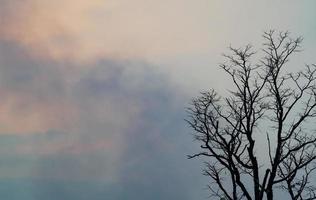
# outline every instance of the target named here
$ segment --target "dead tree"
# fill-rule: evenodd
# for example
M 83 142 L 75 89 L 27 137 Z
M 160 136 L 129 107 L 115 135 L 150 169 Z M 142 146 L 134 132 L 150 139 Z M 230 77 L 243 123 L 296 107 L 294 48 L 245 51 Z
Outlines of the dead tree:
M 229 75 L 234 87 L 228 97 L 222 98 L 213 90 L 201 93 L 199 97 L 193 99 L 192 104 L 188 109 L 189 116 L 187 122 L 194 131 L 194 137 L 200 144 L 200 152 L 188 158 L 203 157 L 206 165 L 203 173 L 213 180 L 209 186 L 212 198 L 235 200 L 243 199 L 252 200 L 260 200 L 265 199 L 272 200 L 276 191 L 285 193 L 290 197 L 286 199 L 299 200 L 309 200 L 316 199 L 316 190 L 311 179 L 316 168 L 316 132 L 313 128 L 316 116 L 316 65 L 307 65 L 301 70 L 290 72 L 287 68 L 289 57 L 300 50 L 302 38 L 291 38 L 288 32 L 280 32 L 270 31 L 263 34 L 264 41 L 262 55 L 257 64 L 252 64 L 253 55 L 258 55 L 249 44 L 243 48 L 230 48 L 231 55 L 224 55 L 227 61 L 219 66 Z M 267 149 L 262 149 L 263 145 Z

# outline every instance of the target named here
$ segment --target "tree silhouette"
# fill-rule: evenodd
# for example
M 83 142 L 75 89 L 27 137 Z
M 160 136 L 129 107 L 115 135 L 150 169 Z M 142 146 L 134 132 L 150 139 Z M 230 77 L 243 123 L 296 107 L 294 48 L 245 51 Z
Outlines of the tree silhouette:
M 305 65 L 305 69 L 295 72 L 290 72 L 286 68 L 290 56 L 300 51 L 301 37 L 292 38 L 288 32 L 278 32 L 271 30 L 263 34 L 264 41 L 262 55 L 257 64 L 252 64 L 252 59 L 259 54 L 254 51 L 251 45 L 241 48 L 230 48 L 230 55 L 225 54 L 226 62 L 220 66 L 229 76 L 234 86 L 228 97 L 222 98 L 213 90 L 201 93 L 199 97 L 193 99 L 192 104 L 188 109 L 189 116 L 186 120 L 193 129 L 195 139 L 201 144 L 199 153 L 190 156 L 188 158 L 203 157 L 205 161 L 204 175 L 210 177 L 212 181 L 209 186 L 212 198 L 235 200 L 242 199 L 252 200 L 273 199 L 276 190 L 286 193 L 289 197 L 284 198 L 295 200 L 307 200 L 316 199 L 316 189 L 311 181 L 313 172 L 316 168 L 315 160 L 316 156 L 316 130 L 313 130 L 313 120 L 316 116 L 316 65 Z

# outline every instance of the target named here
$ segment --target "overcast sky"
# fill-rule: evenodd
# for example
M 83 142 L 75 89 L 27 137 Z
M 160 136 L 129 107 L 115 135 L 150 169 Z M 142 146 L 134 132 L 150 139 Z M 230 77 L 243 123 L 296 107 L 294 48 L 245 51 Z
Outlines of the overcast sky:
M 217 65 L 224 60 L 222 56 L 230 45 L 237 47 L 251 43 L 260 51 L 263 31 L 273 29 L 290 31 L 293 36 L 304 36 L 303 52 L 295 58 L 291 67 L 298 69 L 309 63 L 315 63 L 316 39 L 316 1 L 274 0 L 259 1 L 249 0 L 231 1 L 213 0 L 19 0 L 0 0 L 0 172 L 0 195 L 2 199 L 19 200 L 84 200 L 88 199 L 125 200 L 167 200 L 171 199 L 202 200 L 207 198 L 208 192 L 205 188 L 207 181 L 201 174 L 202 163 L 197 160 L 187 160 L 185 156 L 198 150 L 198 144 L 194 143 L 189 130 L 184 121 L 186 108 L 191 98 L 210 87 L 225 92 L 229 87 L 228 78 Z

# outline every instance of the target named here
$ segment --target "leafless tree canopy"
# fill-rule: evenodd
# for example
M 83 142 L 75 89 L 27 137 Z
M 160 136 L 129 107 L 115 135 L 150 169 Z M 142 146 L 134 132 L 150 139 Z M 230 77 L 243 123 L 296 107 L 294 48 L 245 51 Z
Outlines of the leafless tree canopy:
M 255 65 L 251 61 L 256 53 L 250 45 L 243 48 L 230 48 L 230 54 L 224 56 L 227 61 L 219 66 L 230 76 L 235 88 L 230 93 L 229 97 L 222 98 L 213 90 L 201 93 L 199 97 L 193 99 L 192 104 L 188 109 L 189 116 L 187 121 L 194 131 L 195 139 L 201 144 L 199 153 L 190 156 L 188 158 L 203 157 L 206 165 L 204 172 L 212 181 L 209 187 L 213 199 L 223 199 L 236 200 L 243 199 L 252 200 L 273 199 L 277 190 L 286 193 L 285 197 L 294 200 L 307 200 L 316 199 L 316 189 L 313 185 L 316 181 L 312 181 L 313 172 L 316 168 L 316 134 L 311 125 L 316 116 L 316 65 L 305 65 L 304 69 L 292 73 L 286 68 L 291 55 L 300 51 L 301 37 L 291 38 L 288 32 L 281 32 L 269 31 L 264 33 L 263 56 Z M 258 144 L 265 144 L 266 150 L 259 149 Z M 263 154 L 267 155 L 265 161 Z

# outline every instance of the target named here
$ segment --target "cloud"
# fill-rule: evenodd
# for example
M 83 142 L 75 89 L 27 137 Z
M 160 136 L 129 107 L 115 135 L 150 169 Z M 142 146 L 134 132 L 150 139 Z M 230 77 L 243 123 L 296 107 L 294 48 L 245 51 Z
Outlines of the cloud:
M 0 39 L 10 41 L 27 49 L 27 53 L 39 60 L 51 60 L 76 64 L 71 67 L 65 65 L 63 71 L 72 68 L 92 67 L 91 63 L 104 59 L 125 60 L 138 60 L 156 64 L 147 66 L 170 76 L 172 84 L 178 84 L 184 91 L 194 91 L 203 89 L 211 85 L 217 87 L 225 86 L 229 88 L 230 82 L 226 81 L 224 75 L 218 68 L 218 63 L 224 61 L 220 54 L 226 52 L 229 45 L 238 47 L 249 43 L 260 44 L 262 31 L 270 29 L 290 30 L 298 34 L 307 32 L 312 35 L 312 27 L 301 21 L 309 21 L 313 18 L 307 12 L 303 12 L 307 6 L 293 1 L 285 3 L 283 1 L 275 2 L 270 1 L 256 2 L 245 0 L 241 2 L 229 2 L 200 0 L 196 1 L 184 0 L 170 0 L 166 1 L 146 0 L 136 0 L 132 1 L 124 0 L 94 0 L 90 1 L 78 0 L 58 0 L 54 1 L 44 0 L 1 0 L 1 20 Z M 311 37 L 306 37 L 306 42 L 308 45 Z
M 2 97 L 0 117 L 0 134 L 30 134 L 38 132 L 46 132 L 50 130 L 57 130 L 68 132 L 88 131 L 92 126 L 107 123 L 108 129 L 115 127 L 116 131 L 112 130 L 114 132 L 120 132 L 121 127 L 130 122 L 131 115 L 136 116 L 141 107 L 137 102 L 121 99 L 122 93 L 116 91 L 123 83 L 120 79 L 120 74 L 123 68 L 121 64 L 114 64 L 117 62 L 99 62 L 93 67 L 87 67 L 88 71 L 71 71 L 67 72 L 67 67 L 73 67 L 73 65 L 65 65 L 60 63 L 50 62 L 41 62 L 27 56 L 25 56 L 25 49 L 21 49 L 17 46 L 11 43 L 0 43 L 0 93 Z
M 110 85 L 106 80 L 96 78 L 96 76 L 106 72 L 105 68 L 99 67 L 82 79 L 75 92 L 82 107 L 86 116 L 79 126 L 84 130 L 74 133 L 67 133 L 52 131 L 40 134 L 26 135 L 0 135 L 0 159 L 4 161 L 0 165 L 0 177 L 16 177 L 31 180 L 36 179 L 32 183 L 36 190 L 28 187 L 27 195 L 40 195 L 32 198 L 34 199 L 44 198 L 59 190 L 58 197 L 63 199 L 63 195 L 74 199 L 79 191 L 88 194 L 96 193 L 105 196 L 109 199 L 124 199 L 128 197 L 142 199 L 166 199 L 170 197 L 185 199 L 199 199 L 200 192 L 206 196 L 205 192 L 199 189 L 204 186 L 200 178 L 200 165 L 193 161 L 188 161 L 184 155 L 192 152 L 191 139 L 184 125 L 183 117 L 184 113 L 183 108 L 188 99 L 184 98 L 177 99 L 182 95 L 173 93 L 168 86 L 168 82 L 161 83 L 162 87 L 143 89 L 136 86 L 128 87 L 129 93 L 125 92 L 124 84 L 118 82 Z M 130 102 L 137 102 L 143 106 L 139 115 L 128 116 L 134 120 L 125 122 L 115 117 L 120 123 L 114 125 L 108 124 L 108 120 L 100 121 L 97 115 L 90 115 L 89 104 L 98 103 L 97 99 L 110 96 L 120 95 L 120 102 L 126 112 L 125 102 L 121 99 L 126 99 Z M 71 187 L 79 187 L 81 182 L 87 185 L 86 189 L 73 191 Z M 155 82 L 161 78 L 149 73 L 150 81 Z M 7 155 L 6 148 L 11 148 L 10 160 L 6 159 Z M 120 131 L 114 132 L 113 126 L 123 127 Z M 120 136 L 115 140 L 111 140 L 111 135 Z M 111 76 L 120 76 L 118 71 Z M 103 190 L 92 189 L 103 186 Z M 114 142 L 109 145 L 102 142 Z M 100 182 L 101 186 L 96 186 L 96 182 Z M 94 119 L 100 122 L 94 124 Z M 89 96 L 88 101 L 84 96 Z M 5 194 L 0 189 L 0 194 Z M 96 86 L 97 90 L 93 90 Z
M 299 3 L 269 2 L 254 2 L 250 0 L 239 2 L 176 0 L 161 1 L 151 0 L 106 0 L 54 0 L 0 0 L 0 152 L 0 177 L 32 180 L 37 179 L 41 181 L 20 192 L 31 199 L 50 199 L 53 194 L 62 193 L 57 199 L 76 199 L 80 189 L 65 186 L 80 181 L 103 182 L 106 192 L 99 188 L 97 195 L 114 199 L 169 199 L 196 199 L 206 192 L 200 190 L 204 185 L 200 178 L 200 162 L 185 161 L 185 155 L 194 152 L 192 141 L 183 121 L 185 117 L 183 110 L 190 98 L 200 90 L 212 88 L 229 88 L 230 84 L 217 69 L 218 63 L 222 61 L 219 55 L 231 44 L 237 46 L 256 41 L 260 42 L 261 31 L 271 28 L 290 29 L 300 34 L 300 30 L 308 29 L 308 25 L 300 22 L 307 17 L 300 10 Z M 11 197 L 17 193 L 15 188 L 25 188 L 19 184 L 11 187 Z M 96 186 L 92 184 L 88 190 L 93 193 Z M 0 189 L 1 196 L 7 193 Z M 280 8 L 284 9 L 280 17 Z M 26 199 L 18 195 L 17 199 Z M 53 181 L 45 184 L 45 180 Z
M 105 1 L 97 0 L 88 1 L 82 0 L 62 0 L 50 1 L 28 0 L 24 1 L 10 0 L 2 0 L 1 29 L 0 34 L 2 39 L 17 42 L 29 49 L 36 56 L 47 58 L 73 60 L 77 61 L 92 60 L 105 57 L 123 58 L 153 58 L 167 56 L 171 54 L 181 54 L 199 50 L 206 47 L 205 40 L 200 38 L 205 38 L 204 24 L 198 21 L 202 19 L 200 16 L 200 7 L 195 6 L 191 1 L 185 1 L 173 0 L 168 2 L 137 0 L 138 1 L 110 0 Z M 196 20 L 194 15 L 198 15 Z
M 0 163 L 0 177 L 29 177 L 43 179 L 74 180 L 102 180 L 106 182 L 114 182 L 121 179 L 120 173 L 127 175 L 126 169 L 123 165 L 122 160 L 131 163 L 135 163 L 135 158 L 142 155 L 141 150 L 150 146 L 157 148 L 160 144 L 166 147 L 171 144 L 164 144 L 159 125 L 169 124 L 168 117 L 179 117 L 173 113 L 174 108 L 183 109 L 182 104 L 178 104 L 178 97 L 183 100 L 180 91 L 176 92 L 172 85 L 169 85 L 167 78 L 147 67 L 149 63 L 137 61 L 102 60 L 89 67 L 82 67 L 73 74 L 64 69 L 64 63 L 52 61 L 39 61 L 27 55 L 24 49 L 14 43 L 0 43 L 0 91 L 2 98 L 0 109 L 0 155 L 6 162 Z M 129 151 L 139 155 L 130 158 L 126 157 Z M 70 69 L 74 65 L 69 63 Z M 76 165 L 76 171 L 72 167 Z
M 126 83 L 122 81 L 122 70 L 128 65 L 118 61 L 101 61 L 90 67 L 78 67 L 84 71 L 72 70 L 68 71 L 63 63 L 38 60 L 28 56 L 24 49 L 13 43 L 2 42 L 0 46 L 0 92 L 2 99 L 0 106 L 0 136 L 4 141 L 0 147 L 1 151 L 1 157 L 5 160 L 15 160 L 16 164 L 9 162 L 0 163 L 0 177 L 25 177 L 67 179 L 71 180 L 102 179 L 106 181 L 112 181 L 116 179 L 117 164 L 126 147 L 127 139 L 126 130 L 134 128 L 134 122 L 139 119 L 139 114 L 143 109 L 140 101 L 132 92 L 124 94 L 127 90 Z M 51 160 L 57 164 L 51 168 L 44 164 Z M 75 171 L 68 167 L 73 164 L 77 165 L 79 169 Z M 68 164 L 63 161 L 64 157 L 72 157 Z M 71 63 L 66 67 L 75 68 Z

